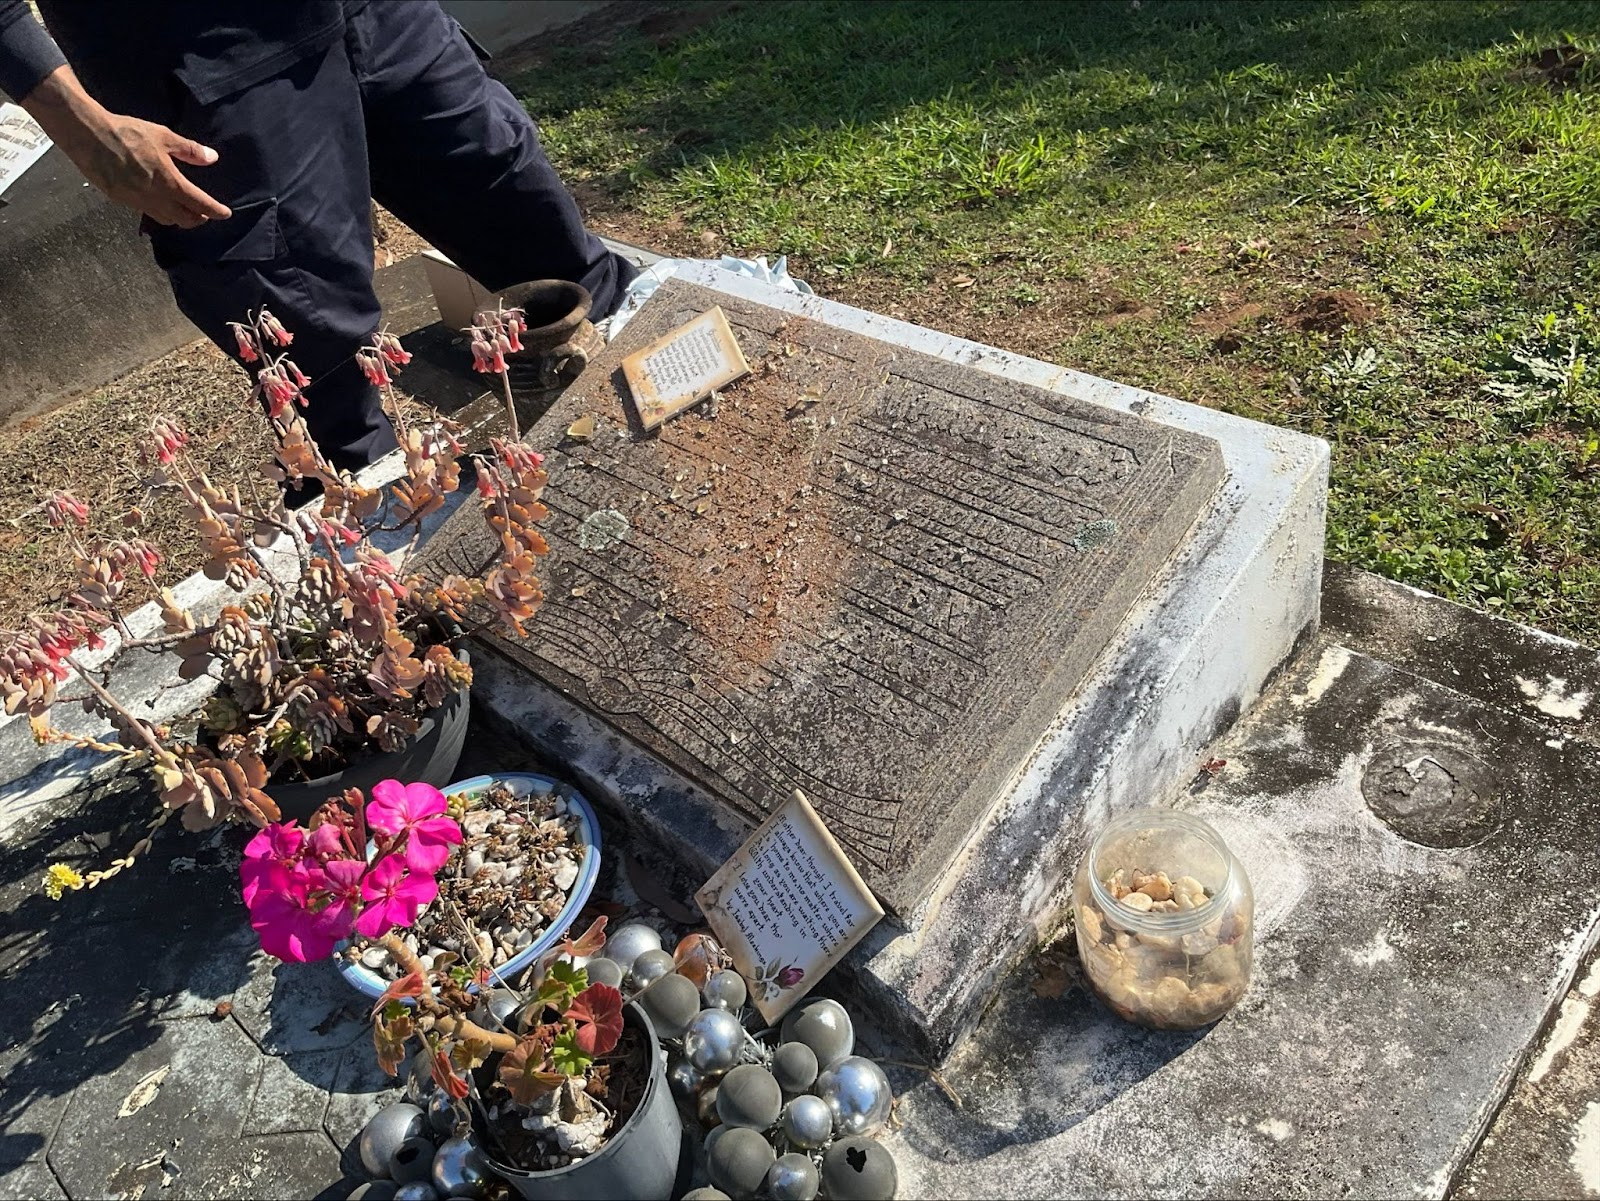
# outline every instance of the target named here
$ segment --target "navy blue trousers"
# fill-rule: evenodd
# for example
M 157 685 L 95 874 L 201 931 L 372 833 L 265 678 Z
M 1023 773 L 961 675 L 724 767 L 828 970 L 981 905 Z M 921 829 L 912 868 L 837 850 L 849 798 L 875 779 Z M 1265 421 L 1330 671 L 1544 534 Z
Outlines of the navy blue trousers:
M 289 355 L 312 381 L 304 414 L 313 435 L 335 465 L 350 469 L 373 461 L 396 445 L 390 424 L 351 356 L 379 327 L 369 210 L 374 197 L 492 291 L 530 279 L 557 278 L 580 282 L 593 296 L 596 320 L 614 310 L 635 270 L 585 229 L 573 199 L 547 161 L 532 120 L 504 86 L 489 78 L 455 21 L 430 0 L 371 4 L 348 18 L 343 39 L 271 77 L 206 105 L 175 88 L 169 125 L 220 153 L 214 166 L 184 169 L 197 184 L 232 208 L 232 217 L 192 230 L 147 225 L 158 263 L 168 272 L 179 308 L 226 353 L 238 357 L 228 323 L 266 305 L 295 336 Z

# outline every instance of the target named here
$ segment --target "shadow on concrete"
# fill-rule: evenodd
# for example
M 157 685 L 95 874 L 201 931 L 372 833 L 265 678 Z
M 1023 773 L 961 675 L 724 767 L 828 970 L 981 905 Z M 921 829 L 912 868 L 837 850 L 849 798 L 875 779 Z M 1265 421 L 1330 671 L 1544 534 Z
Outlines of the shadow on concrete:
M 1170 1032 L 1137 1028 L 1114 1016 L 1078 982 L 1058 998 L 1040 998 L 1031 990 L 1032 971 L 1025 965 L 1008 980 L 1001 997 L 971 1038 L 941 1071 L 961 1100 L 960 1109 L 903 1066 L 889 1069 L 897 1096 L 918 1085 L 925 1087 L 918 1118 L 902 1135 L 932 1160 L 977 1160 L 1015 1146 L 1043 1142 L 1075 1126 L 1184 1055 L 1206 1037 L 1208 1031 Z M 1069 1096 L 1076 1104 L 1063 1106 Z
M 40 890 L 45 867 L 57 861 L 83 872 L 109 866 L 156 812 L 156 799 L 139 778 L 122 777 L 94 788 L 86 803 L 61 803 L 58 815 L 0 849 L 0 909 L 6 916 L 0 955 L 0 1164 L 17 1164 L 39 1155 L 77 1085 L 111 1072 L 158 1040 L 164 1020 L 207 1013 L 250 978 L 254 940 L 234 887 L 238 831 L 196 836 L 164 828 L 134 868 L 100 885 L 53 902 Z

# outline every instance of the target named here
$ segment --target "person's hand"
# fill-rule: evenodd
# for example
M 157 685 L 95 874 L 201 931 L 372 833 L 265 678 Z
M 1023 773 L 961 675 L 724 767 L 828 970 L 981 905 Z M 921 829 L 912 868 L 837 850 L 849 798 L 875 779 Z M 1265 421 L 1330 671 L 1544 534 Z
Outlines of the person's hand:
M 217 161 L 217 152 L 182 136 L 165 126 L 130 117 L 107 113 L 106 120 L 85 131 L 85 137 L 75 146 L 62 146 L 89 181 L 112 200 L 142 212 L 159 224 L 190 228 L 231 215 L 231 210 L 191 182 L 174 165 L 178 162 L 204 167 Z
M 162 125 L 109 112 L 90 97 L 69 67 L 60 67 L 21 102 L 39 124 L 93 185 L 114 201 L 140 211 L 159 224 L 190 228 L 230 216 L 232 211 L 187 179 L 175 166 L 179 162 L 203 167 L 218 161 L 216 151 L 191 140 Z

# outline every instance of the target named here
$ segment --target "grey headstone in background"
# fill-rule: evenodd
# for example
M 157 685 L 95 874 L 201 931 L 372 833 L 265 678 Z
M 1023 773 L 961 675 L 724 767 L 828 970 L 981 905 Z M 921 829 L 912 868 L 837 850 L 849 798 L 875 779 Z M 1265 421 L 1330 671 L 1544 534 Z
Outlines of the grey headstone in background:
M 903 912 L 921 900 L 1012 779 L 1152 579 L 1176 551 L 1224 477 L 1215 441 L 678 281 L 670 281 L 532 431 L 528 442 L 547 455 L 550 555 L 541 568 L 547 598 L 528 639 L 506 648 L 524 667 L 700 783 L 753 825 L 799 786 L 887 904 Z M 621 358 L 720 302 L 754 371 L 716 403 L 676 418 L 651 437 L 640 433 L 616 370 Z M 475 570 L 493 549 L 476 510 L 447 525 L 430 551 L 457 569 Z M 568 425 L 589 414 L 598 420 L 591 441 L 566 438 Z
M 59 149 L 52 148 L 6 191 L 0 210 L 0 421 L 47 410 L 73 394 L 100 385 L 194 339 L 198 333 L 174 305 L 166 275 L 155 266 L 147 241 L 138 234 L 139 215 L 110 201 L 91 187 Z

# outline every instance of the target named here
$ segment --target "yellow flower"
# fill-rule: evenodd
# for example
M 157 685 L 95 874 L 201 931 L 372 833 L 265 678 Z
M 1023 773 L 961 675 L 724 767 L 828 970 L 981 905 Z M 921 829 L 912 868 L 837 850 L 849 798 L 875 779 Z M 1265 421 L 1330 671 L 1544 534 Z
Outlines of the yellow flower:
M 78 890 L 84 886 L 85 880 L 79 873 L 65 864 L 57 863 L 49 866 L 44 881 L 44 891 L 52 900 L 59 900 L 66 889 Z

